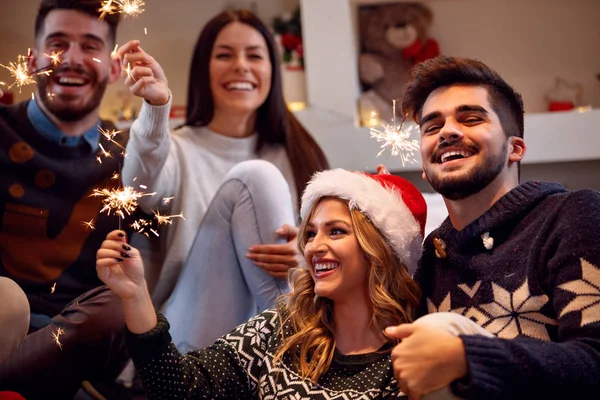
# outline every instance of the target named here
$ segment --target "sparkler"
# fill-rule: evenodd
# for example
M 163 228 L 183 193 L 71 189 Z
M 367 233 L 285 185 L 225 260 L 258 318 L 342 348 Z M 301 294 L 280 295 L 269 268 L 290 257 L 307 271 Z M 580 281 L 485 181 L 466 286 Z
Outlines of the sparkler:
M 53 294 L 55 292 L 56 286 L 56 282 L 54 282 L 50 289 L 50 294 Z
M 97 10 L 100 12 L 99 21 L 103 20 L 107 14 L 113 14 L 118 13 L 122 14 L 126 17 L 136 17 L 144 11 L 143 6 L 146 4 L 141 0 L 104 0 L 100 9 Z
M 52 334 L 53 339 L 59 347 L 62 352 L 63 349 L 62 344 L 59 339 L 61 335 L 65 333 L 63 329 L 58 327 L 56 331 L 51 331 L 51 336 Z
M 101 13 L 99 17 L 99 21 L 103 20 L 107 14 L 113 14 L 118 11 L 117 10 L 117 6 L 113 4 L 113 0 L 106 0 L 102 3 L 102 7 L 97 11 Z
M 62 51 L 57 51 L 50 54 L 43 54 L 51 60 L 51 65 L 30 72 L 29 69 L 28 62 L 31 56 L 30 51 L 28 51 L 28 56 L 18 55 L 16 62 L 11 62 L 7 65 L 0 64 L 0 66 L 8 70 L 14 80 L 12 84 L 8 85 L 6 89 L 9 89 L 16 85 L 19 89 L 20 93 L 22 87 L 27 85 L 36 83 L 34 76 L 43 74 L 50 75 L 52 71 L 52 68 L 61 63 L 60 58 Z
M 146 4 L 141 0 L 116 0 L 119 5 L 119 12 L 126 16 L 132 17 L 136 17 L 144 11 L 142 7 Z
M 32 76 L 29 72 L 27 63 L 28 57 L 19 54 L 16 62 L 11 62 L 7 65 L 0 64 L 3 67 L 9 71 L 11 75 L 14 79 L 14 82 L 7 87 L 9 90 L 12 86 L 17 85 L 20 92 L 22 87 L 31 84 L 36 83 L 35 79 Z
M 125 218 L 125 212 L 129 215 L 138 207 L 138 201 L 141 197 L 154 195 L 157 193 L 144 193 L 136 191 L 131 186 L 124 186 L 126 187 L 115 189 L 94 189 L 91 196 L 98 197 L 104 197 L 103 202 L 104 206 L 99 212 L 105 212 L 110 216 L 111 211 L 123 218 Z
M 419 149 L 419 144 L 418 140 L 410 139 L 412 133 L 418 129 L 416 125 L 409 126 L 403 129 L 404 118 L 399 127 L 396 125 L 396 100 L 393 100 L 393 124 L 382 124 L 381 129 L 373 128 L 370 129 L 370 137 L 375 139 L 379 142 L 384 142 L 380 147 L 382 150 L 377 154 L 378 158 L 389 146 L 390 150 L 392 156 L 400 155 L 402 164 L 404 167 L 407 162 L 417 162 L 414 155 Z

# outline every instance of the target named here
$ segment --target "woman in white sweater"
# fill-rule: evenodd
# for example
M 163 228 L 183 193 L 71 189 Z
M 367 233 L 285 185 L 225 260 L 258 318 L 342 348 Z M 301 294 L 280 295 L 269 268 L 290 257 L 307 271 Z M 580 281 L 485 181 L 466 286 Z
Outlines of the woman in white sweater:
M 190 74 L 186 124 L 170 134 L 168 124 L 171 97 L 165 75 L 159 64 L 139 47 L 139 41 L 131 41 L 120 48 L 117 55 L 132 69 L 124 81 L 131 91 L 145 100 L 138 118 L 132 125 L 122 177 L 124 184 L 134 186 L 142 184 L 157 195 L 140 198 L 140 205 L 148 211 L 164 207 L 163 199 L 173 197 L 167 212 L 184 212 L 186 220 L 176 219 L 167 229 L 160 277 L 153 295 L 154 304 L 160 305 L 170 296 L 165 312 L 171 322 L 174 343 L 181 349 L 202 348 L 258 312 L 273 306 L 276 298 L 287 291 L 286 275 L 289 268 L 297 266 L 298 258 L 294 239 L 298 197 L 312 173 L 327 168 L 327 161 L 320 147 L 286 108 L 283 98 L 276 46 L 266 26 L 252 13 L 243 10 L 222 12 L 207 23 L 200 35 L 193 56 Z

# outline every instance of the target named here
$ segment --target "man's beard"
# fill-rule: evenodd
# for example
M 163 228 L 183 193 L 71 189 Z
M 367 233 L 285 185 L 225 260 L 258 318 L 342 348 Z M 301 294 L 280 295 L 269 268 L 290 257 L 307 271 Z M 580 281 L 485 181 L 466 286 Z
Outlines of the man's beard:
M 82 119 L 94 111 L 100 104 L 108 83 L 108 76 L 101 81 L 91 80 L 94 84 L 91 98 L 74 106 L 68 103 L 66 104 L 61 101 L 58 94 L 54 94 L 49 91 L 50 82 L 52 76 L 41 75 L 38 80 L 38 89 L 39 97 L 46 110 L 61 121 L 68 122 L 76 121 Z M 77 71 L 80 73 L 83 71 Z M 89 76 L 91 74 L 85 74 Z
M 507 142 L 505 142 L 499 154 L 488 157 L 483 165 L 474 167 L 472 171 L 462 176 L 444 179 L 426 171 L 426 176 L 428 181 L 435 191 L 439 193 L 445 198 L 452 200 L 461 200 L 479 192 L 489 185 L 502 171 L 505 166 L 508 147 Z

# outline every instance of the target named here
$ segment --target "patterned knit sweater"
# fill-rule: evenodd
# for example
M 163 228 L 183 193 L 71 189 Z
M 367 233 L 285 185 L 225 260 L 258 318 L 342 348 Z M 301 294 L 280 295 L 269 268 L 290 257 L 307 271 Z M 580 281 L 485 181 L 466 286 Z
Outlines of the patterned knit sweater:
M 468 399 L 534 399 L 599 398 L 600 388 L 600 193 L 591 190 L 569 191 L 555 183 L 527 182 L 512 190 L 498 201 L 484 214 L 461 231 L 455 230 L 448 219 L 425 240 L 424 255 L 416 276 L 424 291 L 424 305 L 428 312 L 455 312 L 470 318 L 497 337 L 462 336 L 470 372 L 468 377 L 452 384 L 455 395 Z
M 273 309 L 259 314 L 226 335 L 207 348 L 181 355 L 171 342 L 168 321 L 158 313 L 158 324 L 152 331 L 141 335 L 127 334 L 128 349 L 150 399 L 357 399 L 393 399 L 404 398 L 393 375 L 390 358 L 391 345 L 385 345 L 379 352 L 357 355 L 343 355 L 336 351 L 333 361 L 329 369 L 316 384 L 300 377 L 289 358 L 284 357 L 283 363 L 274 364 L 273 360 L 280 342 L 279 328 L 281 323 L 280 313 Z M 289 335 L 293 329 L 285 323 L 284 334 Z
M 90 197 L 93 188 L 116 188 L 119 181 L 112 179 L 122 160 L 122 149 L 102 136 L 100 142 L 106 151 L 111 152 L 113 158 L 103 158 L 100 165 L 97 160 L 98 153 L 94 153 L 85 141 L 76 147 L 63 147 L 51 142 L 37 132 L 27 116 L 27 102 L 0 109 L 0 275 L 9 277 L 17 282 L 27 294 L 32 313 L 40 313 L 52 316 L 60 312 L 66 304 L 81 294 L 102 284 L 97 277 L 95 266 L 96 253 L 107 233 L 119 227 L 118 217 L 99 213 L 102 208 L 102 197 Z M 127 141 L 127 134 L 123 133 L 114 138 L 122 145 Z M 83 223 L 92 221 L 92 227 Z M 105 123 L 103 128 L 113 128 Z

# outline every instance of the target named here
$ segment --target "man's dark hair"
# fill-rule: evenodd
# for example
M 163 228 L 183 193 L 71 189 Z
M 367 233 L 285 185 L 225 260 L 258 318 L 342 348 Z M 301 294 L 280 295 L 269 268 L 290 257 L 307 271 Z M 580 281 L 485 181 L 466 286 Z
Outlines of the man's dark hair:
M 522 98 L 499 74 L 480 61 L 472 59 L 456 57 L 441 56 L 419 63 L 413 67 L 410 80 L 402 104 L 402 111 L 418 124 L 422 116 L 422 108 L 429 95 L 435 90 L 439 88 L 457 85 L 464 85 L 481 86 L 487 89 L 491 106 L 499 118 L 503 130 L 507 137 L 514 136 L 523 138 L 524 132 L 524 111 Z
M 73 10 L 81 12 L 97 18 L 99 18 L 101 14 L 99 10 L 103 6 L 102 1 L 98 0 L 42 0 L 35 21 L 35 38 L 37 39 L 40 32 L 43 31 L 45 19 L 50 12 L 54 10 Z M 116 39 L 116 30 L 120 19 L 119 14 L 107 14 L 102 18 L 109 25 L 109 38 L 111 41 L 110 45 L 114 44 Z

